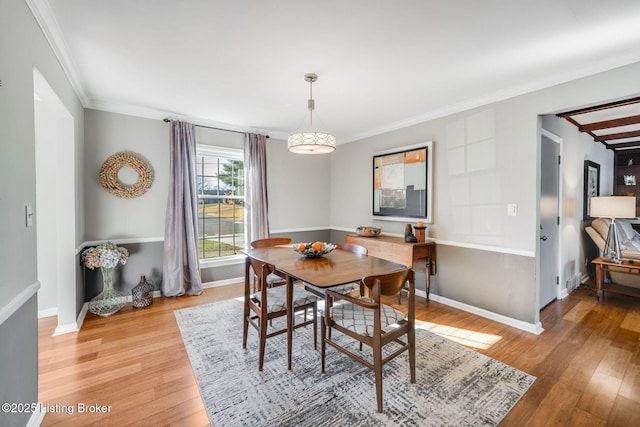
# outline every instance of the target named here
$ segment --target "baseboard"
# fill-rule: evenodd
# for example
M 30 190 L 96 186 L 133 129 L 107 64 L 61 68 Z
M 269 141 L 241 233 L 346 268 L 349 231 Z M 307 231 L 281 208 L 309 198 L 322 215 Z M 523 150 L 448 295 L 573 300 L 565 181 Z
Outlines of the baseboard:
M 230 285 L 232 284 L 243 283 L 244 281 L 244 277 L 236 277 L 238 278 L 234 278 L 219 280 L 218 281 L 206 282 L 202 284 L 203 288 L 212 288 Z
M 568 289 L 567 288 L 563 288 L 560 292 L 560 294 L 559 299 L 563 299 L 567 297 L 568 297 L 569 293 L 570 293 Z
M 26 427 L 39 427 L 41 424 L 43 420 L 46 413 L 43 409 L 43 405 L 40 401 L 38 403 L 35 410 L 31 413 L 31 416 L 28 421 L 26 425 Z
M 88 302 L 85 302 L 75 324 L 59 325 L 56 329 L 53 335 L 54 336 L 68 333 L 77 332 L 81 329 L 85 317 L 88 311 Z M 244 278 L 239 276 L 238 278 L 234 278 L 204 283 L 202 288 L 210 288 L 224 286 L 243 282 Z M 154 290 L 152 293 L 153 298 L 163 297 L 160 290 Z M 127 302 L 132 302 L 132 296 L 131 294 L 127 296 Z
M 85 317 L 88 310 L 88 303 L 84 303 L 84 304 L 77 318 L 76 322 L 64 325 L 58 325 L 52 335 L 53 336 L 76 332 L 80 331 L 82 325 Z
M 463 303 L 453 300 L 431 293 L 430 296 L 430 300 L 468 312 L 488 319 L 493 320 L 518 329 L 538 335 L 544 331 L 540 322 L 535 323 L 530 323 L 522 321 L 502 315 L 483 309 Z

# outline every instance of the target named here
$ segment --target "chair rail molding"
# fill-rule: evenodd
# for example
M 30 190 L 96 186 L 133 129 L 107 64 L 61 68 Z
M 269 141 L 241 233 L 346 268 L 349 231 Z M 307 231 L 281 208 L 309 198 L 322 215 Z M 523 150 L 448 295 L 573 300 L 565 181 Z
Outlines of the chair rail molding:
M 40 288 L 41 285 L 39 281 L 37 281 L 27 287 L 21 292 L 10 300 L 6 305 L 0 307 L 0 325 L 1 325 L 18 310 L 33 296 L 35 295 Z

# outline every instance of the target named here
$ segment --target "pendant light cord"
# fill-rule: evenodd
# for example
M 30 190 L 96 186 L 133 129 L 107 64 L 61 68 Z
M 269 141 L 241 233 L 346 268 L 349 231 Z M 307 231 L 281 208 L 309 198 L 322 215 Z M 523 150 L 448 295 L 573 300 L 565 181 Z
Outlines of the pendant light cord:
M 313 113 L 315 105 L 313 98 L 312 88 L 313 82 L 314 81 L 310 79 L 309 81 L 310 85 L 310 98 L 308 101 L 308 108 L 310 112 L 310 131 L 314 130 L 313 129 Z

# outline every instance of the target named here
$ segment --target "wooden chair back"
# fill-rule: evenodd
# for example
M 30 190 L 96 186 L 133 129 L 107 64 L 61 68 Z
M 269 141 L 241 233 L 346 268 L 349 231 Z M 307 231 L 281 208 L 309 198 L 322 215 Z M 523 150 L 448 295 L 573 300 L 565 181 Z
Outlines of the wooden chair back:
M 386 296 L 395 295 L 402 291 L 407 282 L 412 283 L 414 282 L 414 272 L 411 268 L 410 269 L 402 270 L 392 273 L 383 275 L 371 276 L 367 276 L 362 279 L 363 283 L 371 292 L 375 299 L 376 292 L 377 294 Z
M 258 289 L 266 289 L 267 286 L 263 286 L 263 284 L 266 284 L 267 276 L 275 271 L 275 266 L 271 264 L 264 262 L 252 257 L 248 257 L 250 263 L 255 275 L 257 282 L 254 286 Z M 247 282 L 244 286 L 248 286 Z
M 259 355 L 258 368 L 261 372 L 263 368 L 266 339 L 306 325 L 313 325 L 314 341 L 314 349 L 316 348 L 317 332 L 317 298 L 311 294 L 301 290 L 300 292 L 293 290 L 292 309 L 303 314 L 303 322 L 295 323 L 295 316 L 287 317 L 287 324 L 286 328 L 269 331 L 268 324 L 272 319 L 287 316 L 287 309 L 279 304 L 270 304 L 267 300 L 269 295 L 275 297 L 277 301 L 284 298 L 284 288 L 273 289 L 266 286 L 267 276 L 275 272 L 275 265 L 262 261 L 251 256 L 247 256 L 245 264 L 244 308 L 243 333 L 243 349 L 246 349 L 249 325 L 253 326 L 259 333 Z M 250 290 L 249 272 L 251 268 L 254 273 L 254 278 L 258 281 L 260 294 L 251 295 Z M 289 345 L 288 354 L 289 369 L 291 369 L 291 348 Z M 311 319 L 306 318 L 308 310 L 312 310 L 313 315 Z
M 325 313 L 321 320 L 322 336 L 321 359 L 321 370 L 325 373 L 325 353 L 327 344 L 366 366 L 374 371 L 377 406 L 378 413 L 383 411 L 382 366 L 407 350 L 409 357 L 410 382 L 415 384 L 415 282 L 414 271 L 409 268 L 384 275 L 367 276 L 362 279 L 363 285 L 369 289 L 373 299 L 361 299 L 327 290 Z M 371 346 L 373 354 L 373 361 L 364 359 L 361 352 L 357 354 L 331 338 L 332 328 L 358 341 L 361 349 L 363 344 Z M 408 282 L 409 294 L 408 315 L 380 302 L 382 295 L 388 296 L 400 293 Z M 396 342 L 402 346 L 389 356 L 382 358 L 382 347 L 391 342 Z M 395 322 L 395 327 L 389 328 L 389 322 Z M 381 313 L 392 313 L 391 318 Z M 400 339 L 406 335 L 406 342 Z M 333 303 L 340 300 L 338 304 Z
M 360 245 L 348 243 L 337 243 L 336 246 L 337 248 L 355 253 L 361 255 L 365 256 L 368 255 L 368 249 Z
M 255 240 L 250 243 L 252 248 L 261 248 L 282 245 L 286 245 L 291 243 L 292 239 L 284 237 L 277 237 L 275 238 L 270 238 Z

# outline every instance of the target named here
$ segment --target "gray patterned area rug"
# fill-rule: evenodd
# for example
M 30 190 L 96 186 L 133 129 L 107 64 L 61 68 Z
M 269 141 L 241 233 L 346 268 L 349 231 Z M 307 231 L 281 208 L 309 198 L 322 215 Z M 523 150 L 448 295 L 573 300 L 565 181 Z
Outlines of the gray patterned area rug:
M 250 327 L 246 352 L 242 347 L 242 302 L 235 299 L 174 311 L 178 324 L 212 426 L 464 426 L 493 426 L 498 424 L 531 386 L 536 378 L 500 362 L 425 330 L 416 329 L 416 384 L 411 384 L 406 353 L 385 365 L 383 374 L 384 413 L 377 414 L 373 372 L 334 349 L 327 346 L 326 372 L 322 375 L 320 352 L 313 349 L 313 327 L 300 328 L 294 332 L 292 371 L 287 370 L 286 333 L 267 340 L 263 373 L 258 371 L 258 339 L 256 330 Z

